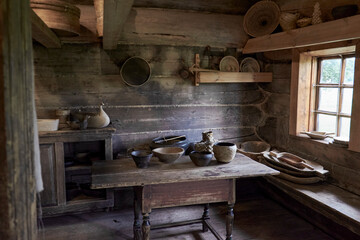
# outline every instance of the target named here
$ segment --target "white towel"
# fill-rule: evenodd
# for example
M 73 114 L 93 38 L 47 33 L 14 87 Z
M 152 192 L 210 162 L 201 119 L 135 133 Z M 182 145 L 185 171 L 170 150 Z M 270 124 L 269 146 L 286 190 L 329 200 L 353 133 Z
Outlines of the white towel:
M 43 191 L 43 184 L 41 172 L 40 152 L 39 140 L 38 136 L 37 117 L 36 111 L 35 108 L 35 103 L 33 108 L 34 110 L 34 115 L 33 113 L 34 119 L 34 128 L 33 126 L 34 132 L 34 154 L 33 158 L 34 162 L 34 171 L 36 186 L 36 192 L 40 192 Z

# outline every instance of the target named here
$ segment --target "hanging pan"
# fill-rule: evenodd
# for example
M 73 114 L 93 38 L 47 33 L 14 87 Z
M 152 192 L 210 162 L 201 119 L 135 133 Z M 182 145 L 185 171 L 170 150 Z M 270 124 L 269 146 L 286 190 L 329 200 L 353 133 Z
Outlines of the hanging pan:
M 151 69 L 149 64 L 147 61 L 140 57 L 132 57 L 128 59 L 127 59 L 121 68 L 120 73 L 122 79 L 127 85 L 137 87 L 135 86 L 140 86 L 144 84 L 149 80 L 151 73 Z

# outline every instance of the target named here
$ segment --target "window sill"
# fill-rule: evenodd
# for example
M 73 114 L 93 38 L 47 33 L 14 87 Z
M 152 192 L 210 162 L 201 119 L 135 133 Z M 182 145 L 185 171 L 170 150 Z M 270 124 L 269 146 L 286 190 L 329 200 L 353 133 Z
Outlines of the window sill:
M 314 139 L 311 138 L 305 134 L 299 134 L 297 135 L 290 135 L 290 138 L 305 141 L 310 141 L 316 143 L 328 145 L 330 147 L 338 149 L 340 148 L 341 149 L 348 150 L 348 146 L 342 146 L 337 144 L 333 144 L 332 142 L 332 138 L 325 138 L 324 140 Z

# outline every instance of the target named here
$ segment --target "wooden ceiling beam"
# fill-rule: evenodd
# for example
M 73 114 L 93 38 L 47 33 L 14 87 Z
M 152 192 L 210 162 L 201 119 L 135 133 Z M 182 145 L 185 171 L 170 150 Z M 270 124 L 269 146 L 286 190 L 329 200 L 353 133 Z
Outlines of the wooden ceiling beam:
M 134 2 L 134 0 L 104 0 L 104 15 L 103 20 L 104 18 L 103 35 L 103 48 L 108 50 L 112 49 L 116 49 L 117 45 L 122 33 L 124 26 Z
M 34 39 L 44 46 L 48 48 L 61 48 L 61 42 L 59 38 L 57 36 L 42 20 L 31 8 L 30 10 L 30 14 L 32 29 L 32 38 Z

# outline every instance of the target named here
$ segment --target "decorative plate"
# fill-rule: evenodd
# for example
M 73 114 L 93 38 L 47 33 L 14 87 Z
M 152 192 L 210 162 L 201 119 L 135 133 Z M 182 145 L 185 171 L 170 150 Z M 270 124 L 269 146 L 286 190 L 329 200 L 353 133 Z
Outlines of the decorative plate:
M 232 56 L 226 56 L 221 59 L 219 67 L 220 71 L 229 72 L 239 72 L 239 68 L 240 70 L 239 64 L 236 58 Z
M 251 57 L 247 57 L 241 61 L 240 67 L 240 71 L 243 72 L 260 72 L 260 66 L 257 60 Z

